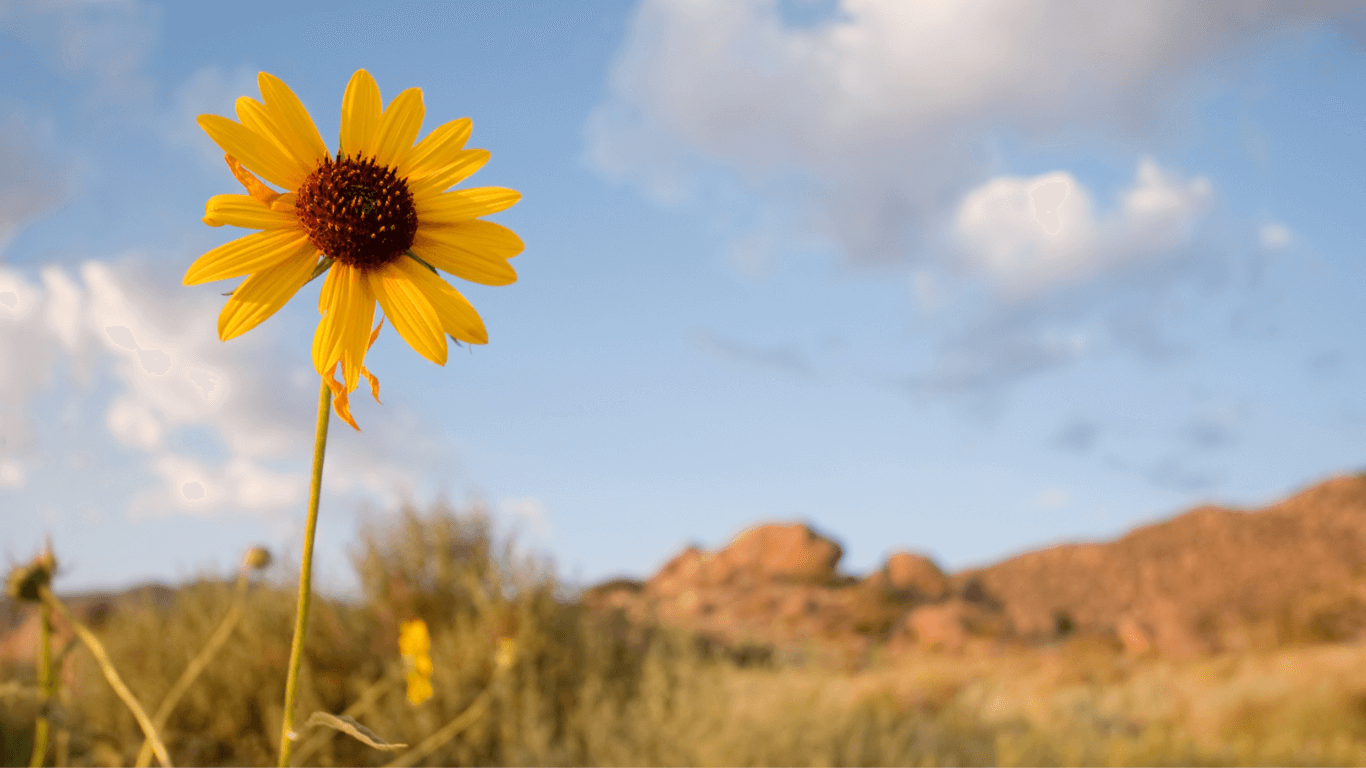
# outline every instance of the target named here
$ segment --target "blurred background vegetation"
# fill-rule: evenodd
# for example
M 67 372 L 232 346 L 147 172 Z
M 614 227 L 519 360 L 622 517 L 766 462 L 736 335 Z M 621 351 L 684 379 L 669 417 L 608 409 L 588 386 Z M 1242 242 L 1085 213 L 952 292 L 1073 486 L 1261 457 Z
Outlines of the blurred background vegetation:
M 731 651 L 677 629 L 630 625 L 618 614 L 587 611 L 566 591 L 548 566 L 530 557 L 514 558 L 513 542 L 495 542 L 486 512 L 439 507 L 425 514 L 409 507 L 390 522 L 365 528 L 352 554 L 364 595 L 357 605 L 316 598 L 310 623 L 298 723 L 315 711 L 350 715 L 385 740 L 426 750 L 384 752 L 322 727 L 301 732 L 294 764 L 329 765 L 791 765 L 1366 765 L 1366 656 L 1356 644 L 1317 645 L 1178 663 L 1127 658 L 1110 644 L 1079 636 L 1053 648 L 970 657 L 912 653 L 859 670 L 784 665 L 776 655 Z M 280 711 L 296 596 L 284 579 L 256 581 L 232 635 L 172 713 L 162 734 L 176 765 L 273 765 L 278 751 Z M 100 622 L 96 630 L 135 696 L 154 710 L 229 612 L 234 590 L 231 580 L 204 578 L 160 599 L 131 600 Z M 75 651 L 72 671 L 50 711 L 56 734 L 46 764 L 132 765 L 142 744 L 142 733 L 82 648 Z M 0 753 L 6 766 L 28 764 L 39 700 L 27 694 L 37 677 L 31 664 L 0 667 Z M 431 630 L 434 696 L 417 707 L 407 700 L 397 642 L 399 622 L 422 618 Z M 288 574 L 288 562 L 276 564 L 274 574 Z

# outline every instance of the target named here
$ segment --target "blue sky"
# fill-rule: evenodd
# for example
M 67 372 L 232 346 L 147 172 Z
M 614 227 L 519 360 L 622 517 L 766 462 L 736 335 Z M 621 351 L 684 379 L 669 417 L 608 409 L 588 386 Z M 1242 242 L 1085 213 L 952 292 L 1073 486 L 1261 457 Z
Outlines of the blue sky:
M 1366 283 L 1366 17 L 1351 3 L 1131 3 L 670 0 L 584 3 L 0 3 L 0 487 L 0 545 L 18 563 L 52 536 L 72 591 L 227 570 L 255 542 L 298 553 L 318 387 L 309 359 L 319 281 L 253 332 L 221 344 L 213 328 L 233 281 L 184 288 L 179 280 L 196 256 L 245 232 L 202 225 L 204 201 L 237 185 L 194 117 L 231 111 L 265 70 L 291 85 L 335 149 L 342 90 L 356 68 L 369 69 L 387 99 L 414 85 L 423 88 L 427 129 L 466 115 L 493 160 L 465 185 L 514 187 L 524 200 L 492 218 L 524 237 L 513 286 L 457 285 L 484 317 L 491 342 L 433 366 L 386 328 L 366 363 L 381 378 L 383 406 L 357 396 L 353 412 L 364 433 L 332 421 L 319 532 L 319 579 L 332 590 L 349 588 L 346 549 L 363 514 L 388 515 L 403 501 L 484 502 L 526 548 L 552 557 L 560 575 L 581 585 L 617 575 L 647 576 L 689 542 L 715 548 L 756 522 L 804 520 L 843 543 L 845 570 L 866 574 L 896 549 L 926 552 L 952 571 L 1057 542 L 1111 537 L 1206 501 L 1255 508 L 1329 476 L 1366 467 L 1366 307 L 1356 294 Z

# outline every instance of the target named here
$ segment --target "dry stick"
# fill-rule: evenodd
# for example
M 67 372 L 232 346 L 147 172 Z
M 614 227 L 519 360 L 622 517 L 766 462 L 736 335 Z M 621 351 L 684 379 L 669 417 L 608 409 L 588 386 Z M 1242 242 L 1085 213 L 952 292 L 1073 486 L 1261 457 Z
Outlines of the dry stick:
M 40 713 L 36 720 L 33 747 L 29 764 L 31 768 L 38 768 L 43 765 L 47 750 L 47 743 L 50 725 L 46 712 L 52 696 L 53 682 L 51 650 L 51 638 L 52 632 L 50 607 L 44 603 L 40 605 L 39 668 L 39 684 L 41 695 Z
M 162 765 L 171 768 L 172 763 L 155 727 L 146 713 L 121 679 L 100 642 L 91 631 L 78 621 L 76 617 L 57 599 L 48 586 L 44 585 L 39 587 L 40 598 L 58 612 L 74 630 L 95 658 L 105 677 L 120 698 L 133 714 L 147 738 L 151 740 L 155 753 Z
M 368 710 L 374 705 L 385 690 L 401 679 L 390 671 L 386 671 L 380 678 L 364 691 L 360 697 L 343 711 L 340 716 L 354 718 Z M 301 744 L 291 758 L 291 765 L 301 765 L 328 741 L 336 733 L 328 729 L 324 729 L 311 736 Z
M 491 700 L 490 692 L 486 689 L 474 702 L 448 724 L 434 733 L 415 747 L 384 766 L 384 768 L 395 768 L 411 766 L 448 742 L 466 728 L 473 724 L 487 709 Z
M 153 718 L 153 723 L 158 731 L 164 728 L 167 720 L 177 704 L 228 638 L 243 614 L 247 584 L 247 574 L 244 569 L 238 577 L 232 604 L 227 614 L 211 638 L 187 667 L 160 704 Z M 135 764 L 136 768 L 145 768 L 149 765 L 152 754 L 151 738 L 145 738 Z

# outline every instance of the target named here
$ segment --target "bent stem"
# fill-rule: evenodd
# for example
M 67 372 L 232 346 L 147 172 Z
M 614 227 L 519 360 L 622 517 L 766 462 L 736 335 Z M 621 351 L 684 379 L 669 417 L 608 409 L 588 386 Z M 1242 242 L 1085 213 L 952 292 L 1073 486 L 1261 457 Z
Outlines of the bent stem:
M 169 768 L 172 764 L 156 728 L 142 707 L 122 680 L 97 637 L 87 628 L 57 599 L 48 586 L 43 585 L 39 587 L 39 597 L 47 605 L 58 612 L 72 628 L 94 657 L 105 677 L 120 698 L 132 713 L 145 735 L 152 743 L 153 750 L 161 764 Z
M 42 766 L 46 755 L 49 730 L 49 720 L 45 713 L 52 698 L 53 690 L 53 680 L 51 650 L 52 627 L 51 622 L 51 609 L 47 603 L 41 603 L 40 609 L 38 673 L 42 699 L 40 713 L 36 720 L 33 748 L 29 764 L 33 768 Z
M 228 612 L 208 642 L 187 667 L 168 693 L 154 715 L 153 722 L 158 730 L 163 728 L 175 707 L 230 635 L 243 614 L 248 580 L 245 565 L 237 578 L 235 594 Z M 151 739 L 145 739 L 134 768 L 144 768 L 149 765 L 152 755 Z
M 286 686 L 280 745 L 279 768 L 286 768 L 289 764 L 294 739 L 293 722 L 299 675 L 302 660 L 304 639 L 311 599 L 311 570 L 324 455 L 330 413 L 331 391 L 324 378 L 321 383 L 314 452 L 309 510 L 307 518 L 300 575 L 297 613 Z

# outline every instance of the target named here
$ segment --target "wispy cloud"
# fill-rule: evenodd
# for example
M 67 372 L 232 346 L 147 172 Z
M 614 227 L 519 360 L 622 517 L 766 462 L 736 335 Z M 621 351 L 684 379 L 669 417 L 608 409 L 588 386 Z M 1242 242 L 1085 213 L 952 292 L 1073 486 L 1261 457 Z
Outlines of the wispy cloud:
M 241 96 L 258 94 L 257 73 L 245 68 L 239 68 L 229 72 L 217 65 L 198 69 L 175 92 L 169 112 L 164 119 L 163 132 L 171 145 L 190 149 L 205 168 L 222 169 L 224 161 L 222 150 L 210 140 L 197 123 L 198 115 L 205 114 L 235 116 L 234 103 Z
M 160 40 L 163 11 L 159 5 L 139 0 L 111 0 L 104 2 L 45 2 L 41 0 L 13 0 L 0 7 L 0 30 L 11 31 L 15 39 L 23 40 L 50 71 L 66 79 L 85 83 L 83 90 L 88 105 L 101 110 L 116 106 L 126 116 L 131 105 L 149 106 L 155 95 L 155 82 L 145 70 L 148 57 Z
M 1269 223 L 1261 226 L 1258 232 L 1259 241 L 1262 247 L 1267 250 L 1278 250 L 1287 247 L 1292 241 L 1292 235 L 1289 229 L 1281 223 Z
M 708 331 L 699 330 L 692 333 L 692 341 L 696 347 L 727 360 L 807 378 L 816 376 L 812 365 L 798 352 L 787 346 L 771 347 L 762 347 L 743 344 Z
M 1094 420 L 1082 418 L 1077 418 L 1068 422 L 1058 431 L 1050 442 L 1053 447 L 1065 451 L 1081 454 L 1088 453 L 1095 444 L 1101 432 L 1100 425 Z
M 73 194 L 77 182 L 72 170 L 56 168 L 42 159 L 48 155 L 38 129 L 17 112 L 4 118 L 0 125 L 0 256 L 4 253 L 6 246 L 22 228 L 55 209 Z

